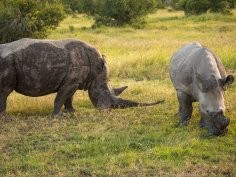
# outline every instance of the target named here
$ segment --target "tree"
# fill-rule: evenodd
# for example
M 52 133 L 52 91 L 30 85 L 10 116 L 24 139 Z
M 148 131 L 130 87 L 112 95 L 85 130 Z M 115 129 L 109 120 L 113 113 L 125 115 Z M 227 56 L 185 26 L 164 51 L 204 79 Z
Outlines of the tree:
M 51 29 L 54 29 L 65 16 L 64 9 L 62 4 L 55 0 L 14 0 L 1 0 L 0 3 L 0 43 L 4 43 L 13 41 L 18 39 L 27 37 L 31 38 L 43 38 L 47 36 L 47 32 Z
M 178 6 L 182 8 L 184 10 L 185 14 L 190 15 L 198 15 L 207 12 L 208 10 L 214 12 L 223 12 L 223 13 L 228 11 L 229 6 L 229 2 L 230 0 L 194 0 L 180 0 L 178 4 Z
M 62 0 L 64 4 L 68 6 L 74 11 L 85 13 L 94 17 L 95 21 L 95 26 L 97 25 L 118 26 L 126 24 L 142 23 L 143 21 L 143 17 L 154 10 L 160 3 L 161 0 L 71 0 L 73 1 L 67 0 Z
M 126 24 L 140 24 L 144 22 L 144 16 L 151 12 L 156 8 L 157 2 L 156 0 L 104 0 L 96 0 L 94 4 L 97 9 L 97 10 L 92 12 L 92 13 L 95 17 L 96 24 L 101 24 L 115 26 L 120 26 Z

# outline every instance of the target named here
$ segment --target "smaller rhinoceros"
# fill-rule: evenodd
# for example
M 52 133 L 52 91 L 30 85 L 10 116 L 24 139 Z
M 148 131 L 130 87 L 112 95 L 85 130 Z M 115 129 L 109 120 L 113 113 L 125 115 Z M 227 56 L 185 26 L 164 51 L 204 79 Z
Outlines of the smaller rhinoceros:
M 35 97 L 57 92 L 56 99 L 55 97 L 53 115 L 59 115 L 62 106 L 64 105 L 67 112 L 73 112 L 72 98 L 76 90 L 88 90 L 89 96 L 91 101 L 94 106 L 100 109 L 113 108 L 124 108 L 138 106 L 148 106 L 160 103 L 161 101 L 153 103 L 139 103 L 115 97 L 124 91 L 127 87 L 123 87 L 114 89 L 109 85 L 108 72 L 108 67 L 104 58 L 96 48 L 82 41 L 73 39 L 57 40 L 24 39 L 23 39 L 9 43 L 0 45 L 0 116 L 5 114 L 7 97 L 13 90 L 24 95 Z
M 223 65 L 218 57 L 214 54 L 207 48 L 196 42 L 193 42 L 183 47 L 176 52 L 172 57 L 169 70 L 171 80 L 177 92 L 177 94 L 179 105 L 180 123 L 183 125 L 187 125 L 192 114 L 192 102 L 198 101 L 200 106 L 201 119 L 199 125 L 202 127 L 207 127 L 210 134 L 217 135 L 223 134 L 227 131 L 227 127 L 231 119 L 224 117 L 225 110 L 224 97 L 223 98 L 225 86 L 232 84 L 235 78 L 231 75 L 227 76 Z

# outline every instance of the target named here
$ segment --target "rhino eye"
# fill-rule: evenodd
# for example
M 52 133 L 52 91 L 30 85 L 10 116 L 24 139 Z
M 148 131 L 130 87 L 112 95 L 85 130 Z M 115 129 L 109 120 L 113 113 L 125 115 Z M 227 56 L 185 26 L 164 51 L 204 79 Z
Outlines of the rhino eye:
M 228 86 L 223 86 L 221 87 L 223 91 L 226 91 L 227 87 Z

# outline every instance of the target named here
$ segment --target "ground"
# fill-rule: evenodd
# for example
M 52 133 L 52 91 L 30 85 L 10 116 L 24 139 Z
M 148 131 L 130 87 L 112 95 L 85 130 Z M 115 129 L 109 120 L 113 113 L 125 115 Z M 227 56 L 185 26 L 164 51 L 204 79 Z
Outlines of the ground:
M 56 30 L 52 31 L 48 38 L 56 39 L 65 38 L 76 38 L 86 41 L 95 46 L 106 56 L 110 71 L 110 78 L 112 85 L 117 86 L 129 85 L 129 87 L 120 97 L 145 102 L 150 102 L 165 98 L 165 103 L 151 107 L 101 111 L 94 108 L 91 103 L 86 92 L 78 91 L 75 96 L 74 101 L 76 112 L 60 118 L 54 118 L 50 117 L 53 107 L 54 94 L 48 96 L 36 98 L 22 96 L 16 93 L 10 94 L 7 111 L 11 117 L 11 121 L 0 120 L 0 176 L 182 176 L 236 176 L 236 90 L 235 83 L 225 91 L 226 116 L 231 118 L 228 133 L 222 137 L 214 137 L 208 136 L 207 131 L 198 127 L 199 116 L 198 103 L 194 103 L 194 110 L 190 125 L 186 127 L 178 127 L 178 105 L 175 91 L 170 81 L 168 73 L 168 65 L 172 54 L 183 45 L 189 42 L 197 41 L 207 46 L 220 57 L 228 72 L 236 77 L 236 10 L 233 11 L 234 15 L 228 16 L 217 14 L 207 14 L 195 17 L 185 17 L 183 12 L 160 10 L 148 16 L 145 28 L 137 29 L 127 26 L 117 28 L 103 27 L 92 29 L 93 20 L 85 15 L 80 15 L 66 18 Z

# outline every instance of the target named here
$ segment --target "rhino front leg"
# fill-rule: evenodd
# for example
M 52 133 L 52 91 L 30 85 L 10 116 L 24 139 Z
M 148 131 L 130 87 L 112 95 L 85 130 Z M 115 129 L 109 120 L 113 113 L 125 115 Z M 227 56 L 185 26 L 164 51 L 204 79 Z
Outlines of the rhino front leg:
M 62 104 L 64 104 L 69 107 L 66 108 L 73 108 L 72 105 L 72 98 L 78 87 L 77 85 L 63 85 L 65 86 L 61 87 L 57 93 L 57 95 L 54 102 L 54 107 L 53 116 L 61 115 L 60 114 L 61 107 L 64 105 Z
M 75 112 L 75 110 L 72 104 L 73 98 L 73 96 L 72 96 L 68 98 L 67 98 L 64 104 L 65 108 L 65 112 Z
M 180 122 L 180 124 L 184 125 L 188 125 L 189 121 L 191 117 L 193 108 L 192 105 L 192 97 L 183 92 L 178 90 L 177 93 L 177 94 L 179 105 Z
M 14 90 L 16 83 L 16 79 L 15 75 L 14 68 L 13 68 L 7 64 L 8 65 L 4 65 L 7 63 L 1 63 L 1 59 L 0 62 L 0 66 L 2 66 L 2 68 L 0 68 L 5 70 L 0 70 L 0 119 L 1 117 L 5 118 L 9 118 L 6 115 L 7 98 L 12 91 Z
M 206 120 L 205 122 L 205 118 L 202 114 L 201 116 L 201 120 L 200 118 L 199 124 L 200 128 L 204 128 L 207 127 Z
M 6 105 L 7 97 L 2 95 L 0 97 L 0 117 L 5 117 Z

